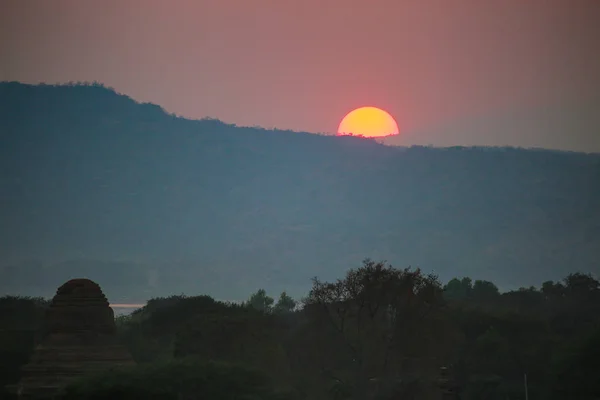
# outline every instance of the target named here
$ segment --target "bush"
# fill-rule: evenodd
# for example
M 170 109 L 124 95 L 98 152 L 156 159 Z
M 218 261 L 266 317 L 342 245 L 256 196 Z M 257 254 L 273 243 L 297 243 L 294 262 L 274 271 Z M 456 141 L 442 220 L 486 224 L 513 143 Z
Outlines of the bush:
M 211 362 L 206 363 L 191 359 L 183 359 L 161 364 L 154 364 L 110 371 L 74 382 L 64 390 L 60 397 L 63 400 L 143 399 L 180 400 L 210 399 L 283 400 L 292 399 L 291 395 L 277 392 L 267 377 L 258 371 L 235 365 Z

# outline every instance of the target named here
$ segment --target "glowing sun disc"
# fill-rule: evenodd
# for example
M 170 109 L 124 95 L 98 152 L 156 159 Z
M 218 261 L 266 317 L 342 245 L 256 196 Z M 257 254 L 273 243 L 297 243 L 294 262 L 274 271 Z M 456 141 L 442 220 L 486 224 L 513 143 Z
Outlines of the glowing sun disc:
M 390 114 L 383 110 L 376 107 L 372 107 L 368 106 L 355 109 L 347 114 L 342 120 L 339 125 L 337 135 L 346 135 L 370 137 L 379 137 L 399 134 L 399 129 L 395 120 Z

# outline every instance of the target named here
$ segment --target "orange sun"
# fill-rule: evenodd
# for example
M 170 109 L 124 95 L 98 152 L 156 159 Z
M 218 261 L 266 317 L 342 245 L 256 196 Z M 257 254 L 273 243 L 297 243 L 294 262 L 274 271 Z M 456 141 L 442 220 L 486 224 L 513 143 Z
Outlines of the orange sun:
M 361 107 L 350 112 L 344 117 L 339 125 L 337 135 L 347 135 L 369 137 L 380 137 L 399 134 L 399 129 L 395 120 L 390 114 L 385 111 L 375 107 Z

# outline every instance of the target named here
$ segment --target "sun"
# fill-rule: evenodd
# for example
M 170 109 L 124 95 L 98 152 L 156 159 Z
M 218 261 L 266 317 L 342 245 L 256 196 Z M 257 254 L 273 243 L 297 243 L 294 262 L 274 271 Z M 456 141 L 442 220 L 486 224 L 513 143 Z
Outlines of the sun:
M 387 112 L 376 107 L 372 107 L 368 106 L 355 109 L 347 114 L 342 120 L 339 125 L 337 135 L 347 135 L 369 137 L 380 137 L 399 134 L 399 128 L 394 118 Z

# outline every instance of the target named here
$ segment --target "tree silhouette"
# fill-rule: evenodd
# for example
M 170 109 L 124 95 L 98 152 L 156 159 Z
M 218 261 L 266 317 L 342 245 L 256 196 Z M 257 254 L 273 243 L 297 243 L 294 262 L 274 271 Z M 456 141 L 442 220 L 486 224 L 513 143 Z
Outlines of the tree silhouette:
M 342 364 L 333 364 L 327 369 L 332 379 L 352 388 L 351 392 L 354 399 L 366 399 L 376 391 L 392 392 L 397 382 L 401 381 L 399 374 L 407 371 L 408 365 L 413 372 L 417 370 L 416 353 L 425 354 L 427 335 L 422 328 L 426 319 L 443 304 L 441 297 L 442 291 L 436 277 L 422 274 L 420 270 L 399 270 L 380 262 L 376 262 L 366 259 L 361 268 L 350 270 L 344 279 L 329 283 L 314 279 L 312 288 L 305 302 L 306 309 L 315 321 L 328 323 L 333 333 L 331 337 L 345 354 L 338 357 Z
M 486 301 L 491 300 L 496 298 L 500 295 L 498 287 L 493 283 L 489 281 L 481 280 L 476 280 L 473 286 L 472 292 L 472 296 L 474 300 Z
M 256 293 L 252 294 L 247 303 L 251 307 L 262 312 L 268 313 L 272 311 L 272 306 L 274 302 L 274 299 L 266 294 L 266 291 L 263 289 L 259 289 Z
M 274 307 L 274 313 L 287 313 L 291 312 L 295 309 L 297 304 L 295 300 L 291 297 L 284 291 L 280 295 L 278 300 Z

